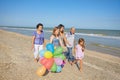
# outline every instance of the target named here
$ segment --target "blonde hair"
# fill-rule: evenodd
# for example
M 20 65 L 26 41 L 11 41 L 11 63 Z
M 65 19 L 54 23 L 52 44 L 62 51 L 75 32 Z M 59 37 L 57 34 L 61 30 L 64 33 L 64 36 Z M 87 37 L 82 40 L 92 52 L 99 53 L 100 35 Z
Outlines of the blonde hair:
M 56 37 L 59 36 L 59 33 L 57 36 L 55 35 L 55 31 L 59 29 L 58 27 L 54 27 L 52 35 L 54 35 Z

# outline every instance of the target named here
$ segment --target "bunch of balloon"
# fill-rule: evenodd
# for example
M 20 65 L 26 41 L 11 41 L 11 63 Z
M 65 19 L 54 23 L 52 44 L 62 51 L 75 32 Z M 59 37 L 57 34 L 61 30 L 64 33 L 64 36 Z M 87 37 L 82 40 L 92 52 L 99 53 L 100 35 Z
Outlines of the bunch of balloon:
M 43 76 L 45 74 L 46 70 L 53 72 L 61 72 L 62 71 L 62 67 L 64 64 L 65 56 L 61 53 L 63 53 L 63 48 L 62 47 L 58 47 L 55 49 L 54 50 L 54 45 L 50 43 L 49 42 L 46 46 L 46 50 L 41 50 L 39 54 L 40 60 L 39 61 L 41 65 L 42 63 L 42 67 L 38 68 L 37 73 L 38 76 Z

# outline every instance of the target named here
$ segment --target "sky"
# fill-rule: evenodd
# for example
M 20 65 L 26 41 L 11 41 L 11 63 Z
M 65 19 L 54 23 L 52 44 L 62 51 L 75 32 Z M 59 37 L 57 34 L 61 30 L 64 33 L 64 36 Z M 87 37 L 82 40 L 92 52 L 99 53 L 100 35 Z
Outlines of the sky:
M 57 24 L 61 24 L 65 25 L 66 28 L 74 27 L 84 29 L 115 29 L 120 30 L 120 0 L 0 0 L 0 26 L 19 26 L 30 27 L 34 27 L 39 23 L 43 23 L 44 27 L 53 27 L 59 25 Z

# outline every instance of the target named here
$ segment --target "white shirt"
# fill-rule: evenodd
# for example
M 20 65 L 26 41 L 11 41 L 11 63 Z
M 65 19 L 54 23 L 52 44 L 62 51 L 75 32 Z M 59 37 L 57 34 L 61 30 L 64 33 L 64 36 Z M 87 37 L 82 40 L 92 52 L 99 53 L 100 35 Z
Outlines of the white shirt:
M 66 45 L 68 46 L 66 47 L 74 47 L 74 39 L 75 35 L 70 33 L 70 32 L 66 34 L 67 41 L 70 43 Z M 70 45 L 69 46 L 69 44 L 70 44 Z

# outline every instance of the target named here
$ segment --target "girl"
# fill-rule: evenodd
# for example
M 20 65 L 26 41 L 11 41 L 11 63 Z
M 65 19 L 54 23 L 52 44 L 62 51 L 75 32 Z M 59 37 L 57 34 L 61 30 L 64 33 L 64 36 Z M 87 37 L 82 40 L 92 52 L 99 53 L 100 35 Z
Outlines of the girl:
M 65 37 L 66 39 L 64 32 L 64 25 L 60 24 L 58 25 L 60 38 L 63 46 L 66 46 L 65 41 Z
M 52 43 L 53 44 L 55 48 L 59 46 L 63 46 L 61 40 L 59 36 L 59 31 L 58 27 L 55 27 L 53 30 L 53 32 L 50 38 L 50 43 Z
M 39 58 L 38 57 L 39 51 L 43 49 L 44 39 L 43 25 L 44 24 L 39 23 L 38 25 L 37 23 L 36 30 L 33 34 L 32 41 L 32 50 L 34 47 L 34 57 L 36 62 L 38 62 Z
M 66 47 L 66 44 L 69 44 L 70 45 L 66 38 L 64 31 L 64 25 L 60 24 L 58 25 L 60 38 L 63 46 Z
M 79 60 L 80 66 L 80 72 L 82 72 L 82 65 L 83 61 L 82 60 L 84 57 L 84 52 L 85 46 L 85 42 L 83 38 L 81 38 L 78 40 L 78 44 L 77 44 L 75 49 L 76 57 L 76 62 L 78 62 Z

